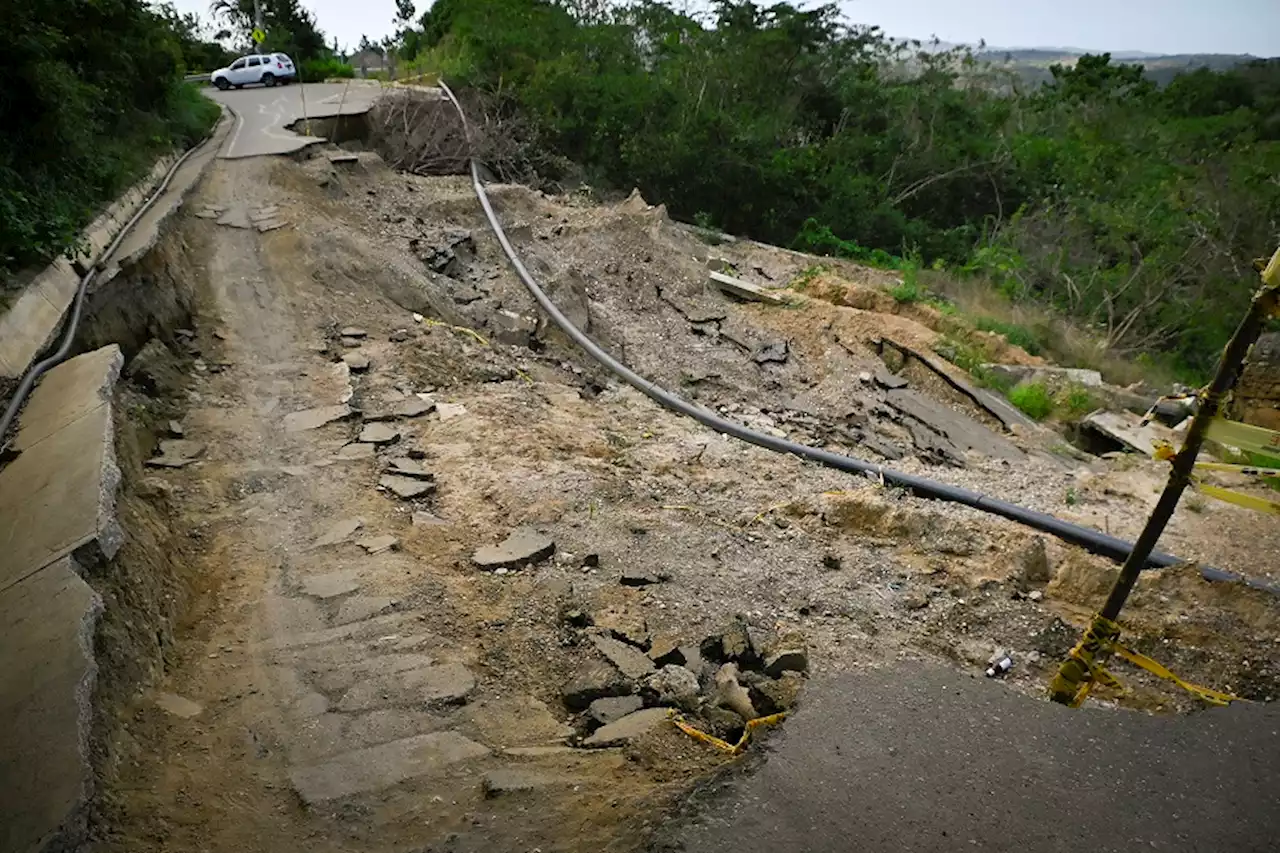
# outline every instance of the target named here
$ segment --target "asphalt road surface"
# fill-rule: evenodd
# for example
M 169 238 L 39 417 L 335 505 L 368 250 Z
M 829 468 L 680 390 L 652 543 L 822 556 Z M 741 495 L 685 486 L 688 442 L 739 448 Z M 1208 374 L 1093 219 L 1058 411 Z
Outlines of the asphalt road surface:
M 704 787 L 660 833 L 653 850 L 710 853 L 874 853 L 881 851 L 1011 851 L 1022 853 L 1093 851 L 1274 851 L 1280 848 L 1280 706 L 1242 703 L 1186 716 L 1154 716 L 1095 707 L 1076 710 L 1026 698 L 985 679 L 937 667 L 903 663 L 890 668 L 813 682 L 801 710 L 737 770 Z
M 215 100 L 230 107 L 235 113 L 237 122 L 220 157 L 227 159 L 290 153 L 322 140 L 288 130 L 287 126 L 303 118 L 330 118 L 340 114 L 353 115 L 367 112 L 381 90 L 377 84 L 357 81 L 347 84 L 295 84 L 271 87 L 254 86 L 223 92 L 210 87 L 208 94 Z

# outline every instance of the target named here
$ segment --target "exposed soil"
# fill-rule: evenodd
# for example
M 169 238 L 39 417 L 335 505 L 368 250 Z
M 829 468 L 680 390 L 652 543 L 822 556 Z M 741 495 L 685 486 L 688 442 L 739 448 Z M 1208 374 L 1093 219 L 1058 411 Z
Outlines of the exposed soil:
M 937 504 L 716 435 L 616 383 L 542 323 L 484 225 L 467 179 L 398 176 L 364 153 L 353 168 L 314 159 L 220 161 L 189 206 L 276 205 L 289 226 L 262 234 L 183 214 L 196 297 L 196 364 L 181 419 L 187 436 L 208 446 L 196 463 L 148 478 L 174 514 L 196 599 L 156 689 L 194 700 L 203 710 L 188 718 L 161 711 L 152 692 L 135 699 L 114 746 L 120 774 L 107 790 L 102 849 L 124 851 L 634 850 L 690 786 L 733 758 L 666 725 L 618 749 L 524 749 L 575 745 L 587 727 L 562 701 L 561 686 L 594 651 L 586 621 L 635 640 L 669 638 L 696 645 L 740 613 L 754 629 L 804 637 L 812 677 L 857 666 L 889 667 L 902 657 L 940 658 L 977 672 L 998 648 L 1014 654 L 1008 687 L 1035 697 L 1103 594 L 1114 566 L 1052 540 L 1044 544 L 1052 580 L 1023 577 L 1036 538 L 1024 528 L 954 505 Z M 1017 452 L 999 459 L 972 452 L 940 457 L 919 443 L 920 429 L 859 373 L 885 370 L 871 341 L 883 335 L 926 350 L 939 334 L 918 316 L 855 307 L 831 288 L 805 291 L 788 308 L 734 303 L 706 286 L 706 264 L 723 259 L 756 284 L 785 286 L 816 260 L 743 242 L 710 248 L 637 197 L 611 207 L 499 185 L 493 199 L 526 263 L 571 317 L 643 375 L 753 426 L 863 457 L 892 448 L 899 467 L 1133 537 L 1153 501 L 1163 472 L 1154 461 L 1075 463 L 1042 434 L 998 437 Z M 1262 700 L 1280 691 L 1279 603 L 1259 591 L 1201 581 L 1193 566 L 1147 574 L 1126 614 L 1127 639 L 1189 679 Z M 399 782 L 322 800 L 308 794 L 298 775 L 352 749 L 448 732 L 484 749 Z M 1280 535 L 1272 520 L 1216 503 L 1179 511 L 1162 548 L 1273 581 Z M 509 573 L 477 571 L 471 554 L 525 526 L 552 537 L 553 558 Z M 376 414 L 415 399 L 435 403 L 436 412 L 392 420 L 399 438 L 362 459 L 342 452 Z M 435 492 L 406 501 L 378 486 L 387 459 L 414 455 L 434 476 Z M 1145 709 L 1194 707 L 1171 687 L 1117 665 L 1133 693 L 1095 701 Z M 467 671 L 475 685 L 444 702 L 402 696 L 409 674 Z M 907 372 L 922 400 L 997 428 L 961 397 Z M 288 432 L 287 414 L 344 403 L 356 411 L 316 429 Z M 495 793 L 483 774 L 512 767 L 538 773 L 533 789 Z M 349 541 L 315 546 L 337 521 L 362 519 Z M 325 599 L 313 591 L 338 573 L 357 586 Z M 841 280 L 876 286 L 878 274 L 841 264 Z M 371 555 L 358 539 L 394 535 L 396 547 Z M 622 571 L 652 574 L 654 584 L 621 585 Z M 340 356 L 359 351 L 369 368 L 354 371 Z

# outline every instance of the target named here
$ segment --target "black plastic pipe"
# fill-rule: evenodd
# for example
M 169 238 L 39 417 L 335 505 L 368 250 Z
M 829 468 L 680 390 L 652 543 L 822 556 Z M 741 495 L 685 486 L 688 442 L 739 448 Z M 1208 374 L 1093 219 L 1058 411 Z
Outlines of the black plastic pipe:
M 758 432 L 677 396 L 641 376 L 603 350 L 563 314 L 528 272 L 504 231 L 484 189 L 476 160 L 469 161 L 473 186 L 489 224 L 522 283 L 553 322 L 599 364 L 665 408 L 683 414 L 716 431 L 775 452 L 791 454 L 842 471 L 873 476 L 920 497 L 957 503 L 1022 524 L 1121 563 L 1133 549 L 1132 543 L 1056 517 L 966 489 L 898 471 L 877 464 Z M 1200 566 L 1201 575 L 1209 580 L 1239 582 L 1280 595 L 1280 587 L 1209 566 Z M 1143 568 L 1161 568 L 1189 562 L 1176 556 L 1152 551 Z M 464 111 L 451 89 L 441 80 L 442 90 L 458 112 L 468 139 L 471 135 Z

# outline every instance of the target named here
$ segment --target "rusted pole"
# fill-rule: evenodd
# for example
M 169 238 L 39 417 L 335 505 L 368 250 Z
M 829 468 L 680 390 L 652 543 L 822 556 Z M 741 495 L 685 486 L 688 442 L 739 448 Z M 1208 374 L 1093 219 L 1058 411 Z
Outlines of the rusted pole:
M 1280 249 L 1261 273 L 1262 286 L 1255 295 L 1250 307 L 1223 352 L 1213 380 L 1199 395 L 1199 407 L 1189 427 L 1182 447 L 1172 461 L 1172 468 L 1163 493 L 1126 560 L 1103 606 L 1050 684 L 1050 697 L 1061 704 L 1076 705 L 1082 700 L 1093 677 L 1093 668 L 1104 660 L 1111 644 L 1119 637 L 1119 627 L 1115 623 L 1147 560 L 1165 529 L 1190 478 L 1211 420 L 1218 415 L 1224 397 L 1233 387 L 1250 348 L 1260 335 L 1268 319 L 1276 313 L 1280 294 Z

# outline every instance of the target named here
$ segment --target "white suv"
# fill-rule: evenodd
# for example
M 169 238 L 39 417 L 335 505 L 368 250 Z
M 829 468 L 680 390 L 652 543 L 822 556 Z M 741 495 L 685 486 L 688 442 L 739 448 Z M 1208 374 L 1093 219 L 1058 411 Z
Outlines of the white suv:
M 287 83 L 297 78 L 294 64 L 288 56 L 282 53 L 273 54 L 253 55 L 241 57 L 227 67 L 216 70 L 210 75 L 211 82 L 218 88 L 224 91 L 232 87 L 239 88 L 245 85 L 259 83 L 268 87 L 281 83 Z

